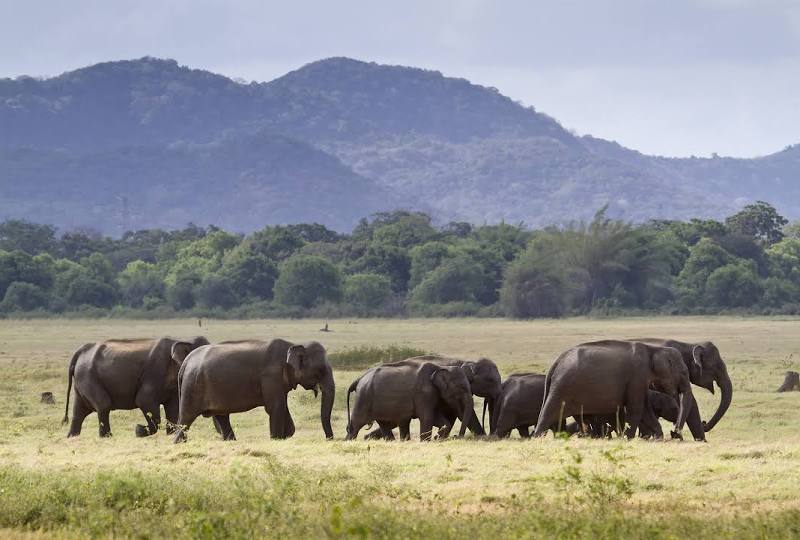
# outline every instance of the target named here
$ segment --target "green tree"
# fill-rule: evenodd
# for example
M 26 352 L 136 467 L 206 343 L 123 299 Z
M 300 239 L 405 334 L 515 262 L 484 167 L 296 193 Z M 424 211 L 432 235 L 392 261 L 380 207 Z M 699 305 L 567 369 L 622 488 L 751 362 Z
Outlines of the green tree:
M 726 307 L 750 307 L 758 302 L 762 293 L 761 285 L 753 263 L 738 261 L 716 269 L 709 275 L 706 285 L 706 295 L 711 305 Z
M 410 250 L 410 277 L 408 287 L 412 289 L 420 283 L 428 273 L 432 271 L 440 265 L 443 260 L 449 256 L 449 250 L 450 246 L 446 243 L 439 241 L 433 241 L 416 246 Z
M 239 298 L 244 299 L 271 299 L 273 295 L 274 284 L 278 276 L 278 266 L 262 254 L 254 250 L 249 241 L 245 241 L 241 244 L 226 254 L 219 274 L 225 277 Z
M 772 244 L 780 241 L 784 235 L 782 229 L 788 222 L 772 205 L 763 201 L 757 201 L 756 203 L 745 206 L 742 210 L 725 219 L 726 226 L 731 232 L 751 236 L 767 244 Z
M 237 305 L 239 300 L 229 280 L 225 277 L 217 275 L 210 275 L 205 278 L 196 289 L 196 297 L 199 303 L 204 307 L 210 308 L 219 307 L 225 309 L 229 309 Z
M 56 246 L 55 235 L 56 230 L 53 226 L 38 224 L 23 220 L 8 220 L 0 223 L 0 250 L 9 251 L 13 251 L 17 250 L 22 251 L 30 255 L 34 255 L 45 252 L 52 252 Z
M 0 311 L 10 312 L 19 311 L 30 311 L 38 309 L 46 309 L 49 304 L 49 298 L 47 292 L 34 284 L 23 282 L 13 282 L 7 289 L 4 297 L 0 305 Z
M 556 231 L 538 233 L 531 242 L 528 248 L 514 261 L 507 267 L 500 292 L 500 302 L 507 315 L 517 318 L 561 317 L 569 308 L 571 292 L 568 286 L 570 272 L 567 266 L 567 254 L 561 242 L 562 234 Z
M 123 301 L 128 305 L 135 308 L 142 307 L 146 298 L 156 299 L 164 297 L 165 287 L 161 274 L 156 265 L 137 260 L 129 263 L 123 271 L 119 275 L 118 279 L 121 296 Z
M 344 285 L 344 298 L 347 303 L 360 308 L 371 309 L 378 309 L 385 305 L 392 296 L 391 281 L 387 276 L 376 274 L 354 274 L 346 278 Z
M 84 272 L 79 274 L 70 283 L 67 289 L 66 296 L 66 301 L 72 306 L 77 307 L 86 305 L 103 308 L 108 308 L 113 306 L 116 300 L 116 292 L 113 286 L 106 282 L 91 276 L 89 272 Z
M 476 302 L 476 293 L 482 285 L 482 275 L 481 268 L 473 261 L 465 257 L 461 257 L 446 260 L 435 269 L 427 274 L 420 284 L 411 293 L 412 302 L 426 304 L 443 304 L 453 302 Z
M 281 265 L 279 275 L 275 285 L 275 300 L 279 303 L 285 305 L 294 305 L 309 308 L 326 301 L 335 302 L 341 298 L 341 277 L 338 269 L 326 259 L 315 256 L 297 255 L 288 259 Z
M 193 279 L 187 278 L 177 280 L 173 283 L 168 285 L 166 293 L 167 299 L 170 305 L 176 310 L 185 310 L 193 308 L 196 304 L 195 287 L 200 284 Z
M 704 238 L 690 249 L 690 253 L 683 268 L 676 279 L 676 284 L 680 297 L 688 304 L 693 305 L 701 303 L 704 298 L 707 280 L 713 271 L 735 261 L 734 257 L 726 251 L 710 238 Z
M 763 303 L 768 306 L 779 307 L 785 304 L 800 302 L 800 287 L 794 282 L 777 277 L 769 277 L 763 281 Z
M 0 295 L 5 295 L 6 289 L 14 282 L 24 282 L 33 284 L 43 289 L 49 289 L 52 285 L 55 274 L 52 257 L 47 254 L 33 256 L 21 250 L 17 250 L 12 252 L 0 251 Z

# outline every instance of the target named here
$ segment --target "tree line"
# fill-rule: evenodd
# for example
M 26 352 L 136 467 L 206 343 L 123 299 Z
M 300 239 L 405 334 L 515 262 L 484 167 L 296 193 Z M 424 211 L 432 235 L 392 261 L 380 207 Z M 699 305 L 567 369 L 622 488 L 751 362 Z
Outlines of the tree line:
M 789 224 L 769 203 L 758 201 L 722 221 L 699 219 L 687 221 L 654 220 L 639 225 L 608 217 L 602 208 L 591 221 L 533 230 L 521 224 L 474 225 L 461 221 L 435 227 L 432 217 L 422 212 L 397 211 L 377 214 L 361 220 L 350 234 L 340 234 L 318 224 L 269 226 L 247 235 L 191 225 L 181 230 L 139 230 L 114 238 L 79 229 L 59 235 L 53 226 L 11 219 L 0 224 L 0 315 L 117 313 L 154 318 L 178 314 L 236 317 L 283 316 L 505 316 L 520 318 L 555 317 L 582 314 L 619 314 L 640 312 L 709 313 L 737 310 L 758 313 L 800 313 L 800 223 Z

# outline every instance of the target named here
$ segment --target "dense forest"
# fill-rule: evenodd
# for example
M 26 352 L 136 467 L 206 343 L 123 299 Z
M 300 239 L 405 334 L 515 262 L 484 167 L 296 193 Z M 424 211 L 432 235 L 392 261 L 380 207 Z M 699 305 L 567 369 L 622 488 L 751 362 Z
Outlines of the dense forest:
M 789 224 L 770 204 L 758 201 L 721 222 L 713 220 L 670 221 L 654 220 L 638 225 L 610 218 L 603 207 L 591 221 L 533 230 L 522 225 L 501 224 L 476 226 L 462 221 L 436 227 L 428 214 L 404 211 L 380 213 L 361 220 L 350 234 L 340 234 L 318 224 L 269 226 L 248 235 L 233 234 L 216 227 L 189 226 L 181 230 L 140 230 L 115 238 L 81 230 L 57 234 L 55 227 L 11 219 L 0 224 L 0 310 L 2 317 L 58 314 L 79 316 L 116 315 L 151 317 L 182 315 L 228 317 L 307 316 L 506 316 L 519 318 L 558 317 L 580 314 L 611 315 L 640 312 L 707 313 L 734 310 L 763 313 L 800 313 L 800 223 Z

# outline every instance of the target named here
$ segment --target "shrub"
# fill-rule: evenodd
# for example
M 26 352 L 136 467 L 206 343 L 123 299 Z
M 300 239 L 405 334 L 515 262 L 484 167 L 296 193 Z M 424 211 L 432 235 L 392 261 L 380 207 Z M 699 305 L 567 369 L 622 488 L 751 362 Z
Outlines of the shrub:
M 403 360 L 407 358 L 429 354 L 429 352 L 406 345 L 390 345 L 382 347 L 378 347 L 369 345 L 364 345 L 345 349 L 327 354 L 328 358 L 332 366 L 336 368 L 347 369 L 361 369 L 380 364 L 388 363 Z
M 297 255 L 290 258 L 281 266 L 280 273 L 275 285 L 275 299 L 279 304 L 309 308 L 324 301 L 338 301 L 341 297 L 341 277 L 338 270 L 330 261 L 318 256 Z
M 20 282 L 13 282 L 8 288 L 3 299 L 0 303 L 0 311 L 12 312 L 13 311 L 29 311 L 47 308 L 49 303 L 49 299 L 47 293 L 39 287 L 30 283 Z

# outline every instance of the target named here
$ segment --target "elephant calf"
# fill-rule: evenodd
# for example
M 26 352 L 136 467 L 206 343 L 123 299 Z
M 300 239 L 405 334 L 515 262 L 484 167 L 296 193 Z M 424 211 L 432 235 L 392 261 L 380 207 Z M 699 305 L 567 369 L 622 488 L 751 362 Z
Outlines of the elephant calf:
M 511 374 L 502 384 L 502 391 L 496 401 L 493 417 L 491 421 L 491 434 L 501 438 L 508 437 L 513 429 L 517 429 L 521 437 L 526 438 L 530 436 L 530 427 L 536 425 L 543 402 L 546 375 L 530 373 Z M 578 430 L 577 424 L 566 424 L 562 423 L 562 430 L 572 434 Z M 557 428 L 554 424 L 552 428 Z
M 168 422 L 178 423 L 178 396 L 177 377 L 181 363 L 192 350 L 209 343 L 205 337 L 196 337 L 182 342 L 171 338 L 151 339 L 112 340 L 84 345 L 73 354 L 68 370 L 68 385 L 65 415 L 62 423 L 68 423 L 69 398 L 74 378 L 73 416 L 68 438 L 80 435 L 84 418 L 93 412 L 97 412 L 100 424 L 99 433 L 101 437 L 111 436 L 109 416 L 111 410 L 128 410 L 140 408 L 148 425 L 137 425 L 135 432 L 139 437 L 155 434 L 160 425 L 160 406 L 164 406 Z
M 649 418 L 647 422 L 643 421 L 639 428 L 639 435 L 644 438 L 655 438 L 659 439 L 663 437 L 663 432 L 657 419 L 662 418 L 673 423 L 677 421 L 679 413 L 679 404 L 675 398 L 665 393 L 650 389 L 648 392 L 645 407 L 650 411 L 642 417 Z M 585 431 L 593 437 L 608 437 L 615 431 L 620 431 L 626 422 L 625 410 L 621 410 L 618 419 L 613 415 L 604 415 L 588 416 L 583 418 L 575 417 L 576 426 L 583 424 L 583 429 L 577 427 L 576 431 Z M 656 421 L 652 422 L 653 417 Z
M 178 374 L 178 383 L 180 392 L 179 423 L 180 427 L 174 439 L 176 443 L 186 441 L 186 432 L 198 416 L 212 416 L 218 430 L 227 441 L 235 438 L 229 419 L 231 413 L 243 412 L 263 406 L 269 416 L 270 436 L 274 438 L 288 438 L 294 434 L 294 426 L 287 404 L 288 393 L 299 385 L 316 393 L 319 387 L 322 395 L 320 417 L 326 438 L 332 439 L 331 416 L 335 393 L 333 374 L 323 346 L 316 342 L 297 345 L 281 339 L 274 339 L 268 342 L 255 340 L 223 343 L 202 347 L 194 351 L 186 358 Z
M 399 426 L 402 440 L 410 438 L 409 425 L 412 418 L 420 418 L 420 440 L 430 440 L 433 426 L 444 416 L 443 409 L 456 410 L 461 423 L 460 436 L 464 436 L 470 416 L 474 414 L 472 392 L 466 376 L 459 366 L 441 366 L 433 363 L 399 362 L 393 364 L 372 368 L 351 384 L 348 390 L 347 408 L 348 416 L 347 440 L 355 439 L 363 426 L 377 421 L 386 438 L 391 438 L 392 426 Z M 351 417 L 350 392 L 356 393 Z M 448 431 L 451 426 L 445 426 Z

